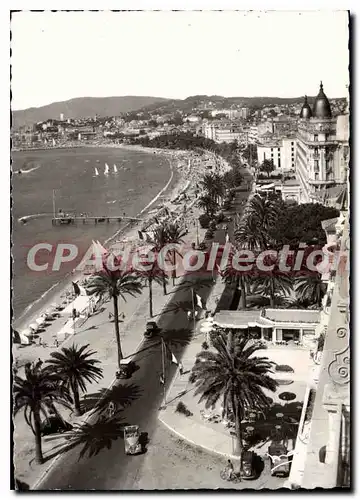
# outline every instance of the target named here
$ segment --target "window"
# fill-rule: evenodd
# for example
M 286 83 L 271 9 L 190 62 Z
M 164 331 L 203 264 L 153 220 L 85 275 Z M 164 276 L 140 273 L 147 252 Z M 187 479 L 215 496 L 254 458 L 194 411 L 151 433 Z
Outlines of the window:
M 271 148 L 271 152 L 273 152 L 273 148 Z
M 318 141 L 318 136 L 316 133 L 314 136 L 314 141 Z
M 314 170 L 315 172 L 319 172 L 319 162 L 320 161 L 316 160 L 314 162 Z
M 304 329 L 303 331 L 303 335 L 313 335 L 315 334 L 315 330 L 311 329 Z
M 295 145 L 294 144 L 293 140 L 291 143 L 291 146 Z
M 280 148 L 278 148 L 278 152 L 280 152 Z

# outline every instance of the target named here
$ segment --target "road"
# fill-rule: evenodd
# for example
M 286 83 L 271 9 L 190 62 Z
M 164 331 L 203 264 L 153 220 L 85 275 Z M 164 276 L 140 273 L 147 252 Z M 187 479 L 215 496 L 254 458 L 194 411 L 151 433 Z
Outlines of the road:
M 116 384 L 124 389 L 114 387 L 114 394 L 123 394 L 125 389 L 136 398 L 119 415 L 119 420 L 110 420 L 104 423 L 95 416 L 90 421 L 82 443 L 62 454 L 36 489 L 43 490 L 57 489 L 62 490 L 128 490 L 144 488 L 138 481 L 147 459 L 147 453 L 136 456 L 127 456 L 124 451 L 124 442 L 120 428 L 125 423 L 139 425 L 142 432 L 147 433 L 149 441 L 147 447 L 160 458 L 159 468 L 161 469 L 161 459 L 164 451 L 160 448 L 153 448 L 152 440 L 158 425 L 157 415 L 163 399 L 163 387 L 159 380 L 162 370 L 161 348 L 159 340 L 146 341 L 141 351 L 134 358 L 138 369 L 129 380 Z M 168 340 L 176 336 L 176 332 L 185 339 L 192 326 L 189 322 L 185 311 L 181 310 L 176 313 L 163 314 L 158 323 L 164 334 L 164 338 Z M 168 309 L 175 303 L 191 301 L 191 286 L 175 291 Z M 175 373 L 176 366 L 167 361 L 166 380 L 168 386 Z M 205 302 L 210 293 L 211 286 L 202 286 L 196 290 Z M 172 344 L 172 351 L 179 360 L 185 345 Z M 225 239 L 225 229 L 220 229 L 215 236 L 215 241 L 223 243 Z M 199 276 L 187 278 L 189 283 L 194 284 L 199 281 Z M 212 284 L 212 276 L 205 276 L 202 283 Z M 248 193 L 240 193 L 241 198 L 247 197 Z M 228 230 L 232 237 L 232 227 Z M 222 487 L 220 477 L 218 487 Z M 162 460 L 166 460 L 165 454 Z

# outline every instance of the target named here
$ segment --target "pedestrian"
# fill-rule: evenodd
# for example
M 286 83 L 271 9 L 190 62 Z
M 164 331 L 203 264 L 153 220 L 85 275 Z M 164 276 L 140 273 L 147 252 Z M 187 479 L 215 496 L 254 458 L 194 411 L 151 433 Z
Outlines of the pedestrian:
M 56 338 L 54 343 L 56 348 L 59 346 L 59 343 L 57 338 Z
M 112 401 L 110 401 L 108 407 L 108 413 L 110 418 L 114 416 L 116 409 L 115 403 Z
M 179 372 L 180 376 L 182 376 L 184 372 L 183 366 L 181 362 L 179 362 Z
M 228 463 L 226 468 L 228 473 L 228 479 L 231 480 L 233 476 L 234 472 L 234 467 L 230 459 L 228 459 Z
M 187 312 L 187 317 L 190 322 L 192 318 L 192 312 L 190 311 Z

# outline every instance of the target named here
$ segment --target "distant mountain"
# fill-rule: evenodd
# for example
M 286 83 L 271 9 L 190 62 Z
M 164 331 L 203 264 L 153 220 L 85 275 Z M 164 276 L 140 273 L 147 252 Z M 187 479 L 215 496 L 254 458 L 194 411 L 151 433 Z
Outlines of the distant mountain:
M 65 118 L 79 118 L 93 116 L 97 115 L 101 117 L 108 116 L 116 116 L 122 113 L 137 110 L 146 106 L 164 103 L 170 100 L 165 98 L 141 96 L 123 96 L 121 97 L 108 97 L 100 98 L 88 97 L 76 98 L 66 101 L 53 103 L 42 107 L 13 111 L 13 125 L 15 128 L 23 125 L 28 125 L 48 119 L 59 119 L 61 113 L 63 113 Z

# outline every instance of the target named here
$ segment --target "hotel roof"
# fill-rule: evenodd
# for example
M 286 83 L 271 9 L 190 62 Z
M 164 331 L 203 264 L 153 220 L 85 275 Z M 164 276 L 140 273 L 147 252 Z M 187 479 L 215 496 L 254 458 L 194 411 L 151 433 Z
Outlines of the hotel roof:
M 223 328 L 246 329 L 250 326 L 268 327 L 271 328 L 277 323 L 314 324 L 319 323 L 320 315 L 320 310 L 286 309 L 272 309 L 268 308 L 263 310 L 255 310 L 219 311 L 214 317 L 214 323 Z

